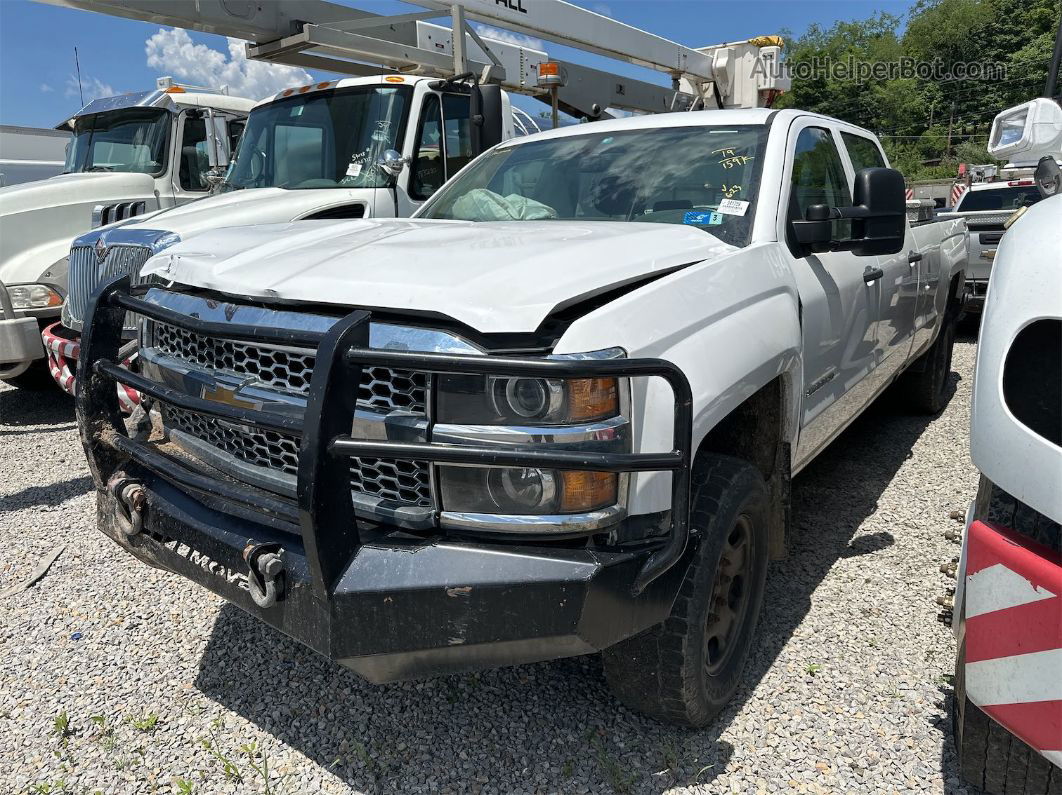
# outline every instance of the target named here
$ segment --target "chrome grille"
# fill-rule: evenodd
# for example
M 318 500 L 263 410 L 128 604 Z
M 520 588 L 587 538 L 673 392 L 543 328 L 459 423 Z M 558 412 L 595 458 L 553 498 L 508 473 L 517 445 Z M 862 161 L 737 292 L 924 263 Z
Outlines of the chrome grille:
M 93 247 L 79 246 L 71 248 L 69 259 L 68 296 L 63 309 L 63 322 L 69 327 L 78 328 L 83 324 L 89 298 L 98 285 L 116 276 L 127 274 L 132 275 L 134 284 L 139 282 L 139 271 L 151 254 L 151 249 L 141 246 L 115 244 L 108 247 L 105 260 L 100 263 Z M 131 327 L 131 322 L 127 317 L 126 326 Z
M 203 336 L 191 330 L 159 322 L 151 322 L 151 346 L 160 353 L 212 371 L 231 374 L 241 378 L 253 377 L 261 386 L 304 396 L 308 394 L 316 355 L 308 350 L 265 346 Z M 358 405 L 388 411 L 400 410 L 418 414 L 426 414 L 428 377 L 426 373 L 375 367 L 363 368 L 358 397 Z
M 164 406 L 164 420 L 168 427 L 184 432 L 248 463 L 297 477 L 299 441 L 295 436 L 238 425 L 170 406 Z M 429 468 L 425 462 L 409 462 L 362 458 L 351 458 L 351 490 L 377 498 L 420 507 L 431 507 Z

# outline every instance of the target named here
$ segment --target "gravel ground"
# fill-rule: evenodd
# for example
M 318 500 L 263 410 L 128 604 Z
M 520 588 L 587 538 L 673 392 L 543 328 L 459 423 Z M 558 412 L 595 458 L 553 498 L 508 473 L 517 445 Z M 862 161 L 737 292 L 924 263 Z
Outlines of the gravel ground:
M 585 658 L 388 686 L 371 686 L 255 621 L 189 582 L 144 566 L 96 533 L 93 500 L 69 401 L 56 392 L 28 393 L 0 388 L 0 590 L 25 576 L 57 544 L 66 549 L 36 587 L 0 600 L 0 792 L 228 793 L 379 792 L 964 792 L 956 777 L 948 714 L 954 643 L 933 599 L 950 584 L 937 568 L 959 552 L 943 535 L 974 493 L 977 477 L 967 455 L 968 416 L 975 345 L 967 338 L 955 346 L 955 393 L 945 413 L 931 422 L 906 416 L 882 400 L 793 483 L 795 536 L 789 559 L 772 565 L 759 641 L 735 704 L 705 731 L 684 731 L 663 726 L 617 706 L 604 684 L 598 659 Z

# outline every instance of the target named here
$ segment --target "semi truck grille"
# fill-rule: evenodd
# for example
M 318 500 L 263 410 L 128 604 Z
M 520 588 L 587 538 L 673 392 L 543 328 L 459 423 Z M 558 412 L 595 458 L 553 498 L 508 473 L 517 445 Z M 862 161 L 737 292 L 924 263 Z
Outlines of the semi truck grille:
M 243 378 L 252 377 L 263 386 L 281 391 L 306 396 L 308 392 L 316 355 L 303 349 L 277 348 L 203 336 L 191 330 L 155 321 L 152 325 L 152 346 L 161 353 L 212 371 L 223 372 Z M 400 410 L 422 415 L 426 414 L 428 377 L 425 373 L 375 367 L 363 368 L 358 397 L 358 405 L 388 411 Z
M 139 282 L 139 271 L 151 254 L 150 248 L 137 245 L 113 245 L 108 247 L 105 260 L 101 263 L 92 247 L 78 246 L 71 248 L 69 256 L 68 296 L 63 308 L 63 322 L 67 327 L 80 328 L 83 323 L 89 297 L 98 285 L 116 276 L 128 274 L 132 275 L 134 284 Z M 126 328 L 133 324 L 127 318 Z
M 287 434 L 232 424 L 171 406 L 164 406 L 164 420 L 168 427 L 184 432 L 248 463 L 279 471 L 293 476 L 297 476 L 299 443 L 297 438 Z M 367 458 L 350 458 L 351 490 L 373 497 L 419 507 L 430 507 L 432 503 L 428 465 L 424 462 L 391 461 Z

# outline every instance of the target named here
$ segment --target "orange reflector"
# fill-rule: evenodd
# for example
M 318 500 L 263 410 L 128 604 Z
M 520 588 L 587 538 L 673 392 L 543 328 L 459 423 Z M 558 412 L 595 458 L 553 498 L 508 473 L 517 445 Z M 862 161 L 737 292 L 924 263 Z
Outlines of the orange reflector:
M 330 83 L 328 82 L 322 82 L 317 84 L 316 88 L 319 89 L 323 89 L 329 87 Z
M 170 93 L 175 94 L 182 93 L 186 93 L 184 88 L 179 86 L 175 85 L 171 86 L 165 90 L 165 93 Z
M 392 83 L 400 83 L 404 82 L 404 78 L 397 76 L 388 76 L 383 79 L 387 82 Z
M 619 402 L 617 381 L 613 378 L 594 378 L 590 379 L 574 379 L 566 382 L 568 392 L 569 420 L 584 420 L 617 415 L 619 411 Z
M 540 77 L 545 76 L 559 76 L 559 63 L 555 62 L 540 62 L 538 65 L 538 74 Z
M 290 89 L 285 89 L 281 94 L 282 97 L 287 97 L 293 94 L 294 93 L 294 89 L 288 88 Z
M 560 503 L 560 512 L 566 513 L 584 512 L 615 504 L 617 499 L 617 487 L 618 477 L 615 473 L 582 471 L 564 471 L 560 473 L 562 484 Z
M 298 89 L 298 92 L 301 94 L 308 92 L 311 88 L 311 86 L 303 86 Z

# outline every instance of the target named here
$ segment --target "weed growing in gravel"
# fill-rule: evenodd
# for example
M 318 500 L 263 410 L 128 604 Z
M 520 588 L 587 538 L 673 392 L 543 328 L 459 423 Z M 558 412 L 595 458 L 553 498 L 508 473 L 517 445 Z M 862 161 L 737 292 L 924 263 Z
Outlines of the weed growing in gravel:
M 189 780 L 182 777 L 176 777 L 173 782 L 175 795 L 193 795 L 195 788 L 193 783 Z
M 609 755 L 603 740 L 603 730 L 590 729 L 587 735 L 590 742 L 594 749 L 598 765 L 608 780 L 610 785 L 615 792 L 624 793 L 630 792 L 634 781 L 632 776 L 622 768 L 620 764 Z
M 815 676 L 822 670 L 823 666 L 817 663 L 812 663 L 807 665 L 805 669 L 806 673 L 812 676 Z
M 75 732 L 71 725 L 69 717 L 65 709 L 53 718 L 53 728 L 52 733 L 58 737 L 62 746 L 66 746 L 69 739 Z
M 153 713 L 149 713 L 138 718 L 129 717 L 128 722 L 137 730 L 143 732 L 153 732 L 158 724 L 159 719 L 157 715 Z

